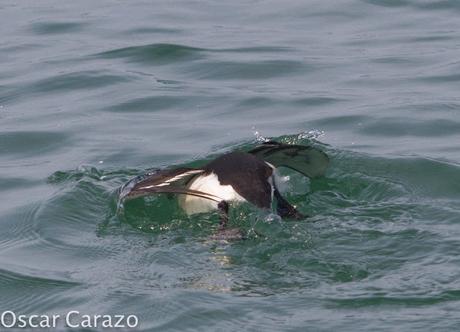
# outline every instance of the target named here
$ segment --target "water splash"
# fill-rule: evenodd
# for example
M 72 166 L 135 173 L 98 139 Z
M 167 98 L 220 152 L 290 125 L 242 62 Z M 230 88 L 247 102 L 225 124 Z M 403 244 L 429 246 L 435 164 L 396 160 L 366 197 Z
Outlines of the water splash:
M 300 140 L 307 139 L 312 140 L 316 140 L 320 137 L 324 136 L 325 134 L 325 132 L 321 130 L 320 130 L 315 129 L 311 130 L 304 132 L 298 134 L 297 137 Z
M 312 130 L 304 131 L 296 135 L 290 135 L 280 139 L 285 143 L 290 144 L 299 144 L 303 141 L 308 140 L 317 140 L 326 134 L 323 130 L 313 129 Z M 257 143 L 262 143 L 270 141 L 270 139 L 264 136 L 257 130 L 256 125 L 252 127 L 253 134 Z
M 252 127 L 253 133 L 253 134 L 255 137 L 257 142 L 261 143 L 268 142 L 270 139 L 267 138 L 260 134 L 260 133 L 255 126 Z

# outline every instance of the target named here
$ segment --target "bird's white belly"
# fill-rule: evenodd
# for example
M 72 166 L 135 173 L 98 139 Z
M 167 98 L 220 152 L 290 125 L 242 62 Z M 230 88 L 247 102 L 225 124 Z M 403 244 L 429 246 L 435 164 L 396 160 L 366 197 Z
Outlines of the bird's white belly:
M 193 182 L 189 184 L 188 189 L 199 191 L 218 197 L 218 199 L 230 202 L 230 201 L 245 202 L 246 200 L 235 191 L 231 185 L 221 185 L 217 176 L 213 173 L 209 174 L 209 175 L 197 177 Z M 182 209 L 189 215 L 199 213 L 209 212 L 217 209 L 218 202 L 208 199 L 206 199 L 190 195 L 179 195 L 178 201 Z

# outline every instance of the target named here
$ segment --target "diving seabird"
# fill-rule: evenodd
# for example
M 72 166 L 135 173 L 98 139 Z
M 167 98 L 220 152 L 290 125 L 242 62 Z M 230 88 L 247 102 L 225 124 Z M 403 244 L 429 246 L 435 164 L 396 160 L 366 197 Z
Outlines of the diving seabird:
M 218 210 L 221 214 L 221 229 L 225 228 L 228 218 L 229 202 L 248 202 L 260 208 L 270 209 L 275 198 L 277 213 L 283 218 L 291 218 L 300 219 L 304 216 L 299 212 L 281 196 L 276 183 L 275 172 L 276 167 L 288 167 L 310 178 L 319 176 L 324 174 L 329 162 L 327 155 L 319 149 L 310 146 L 292 145 L 270 141 L 264 143 L 248 152 L 230 152 L 217 158 L 200 168 L 175 168 L 158 170 L 144 174 L 133 179 L 121 188 L 120 198 L 121 202 L 132 198 L 160 193 L 171 193 L 179 195 L 179 205 L 188 215 Z

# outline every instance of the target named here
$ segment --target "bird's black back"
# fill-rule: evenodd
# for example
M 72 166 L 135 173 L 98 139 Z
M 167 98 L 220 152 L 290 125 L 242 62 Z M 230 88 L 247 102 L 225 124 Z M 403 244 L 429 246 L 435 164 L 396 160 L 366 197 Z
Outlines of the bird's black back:
M 204 168 L 206 173 L 213 173 L 217 175 L 219 182 L 223 185 L 231 185 L 236 192 L 251 203 L 263 208 L 270 208 L 272 197 L 272 189 L 268 180 L 274 170 L 258 157 L 248 153 L 238 152 L 232 152 L 219 157 L 207 164 Z

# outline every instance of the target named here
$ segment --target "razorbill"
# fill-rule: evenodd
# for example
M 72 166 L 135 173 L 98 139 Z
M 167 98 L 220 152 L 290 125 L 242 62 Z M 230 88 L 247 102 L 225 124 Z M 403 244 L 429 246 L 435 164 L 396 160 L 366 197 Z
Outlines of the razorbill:
M 276 211 L 283 218 L 291 218 L 300 219 L 304 217 L 297 209 L 284 199 L 278 190 L 275 169 L 279 167 L 287 167 L 299 172 L 310 178 L 323 175 L 329 163 L 327 155 L 322 151 L 312 146 L 292 145 L 270 141 L 264 143 L 248 152 L 230 152 L 219 157 L 199 168 L 185 168 L 185 167 L 162 169 L 141 175 L 131 180 L 120 189 L 120 202 L 137 197 L 162 193 L 169 193 L 178 194 L 179 205 L 188 215 L 218 210 L 221 216 L 220 223 L 221 229 L 225 229 L 228 219 L 229 202 L 248 202 L 262 209 L 270 209 L 274 200 L 276 200 Z

